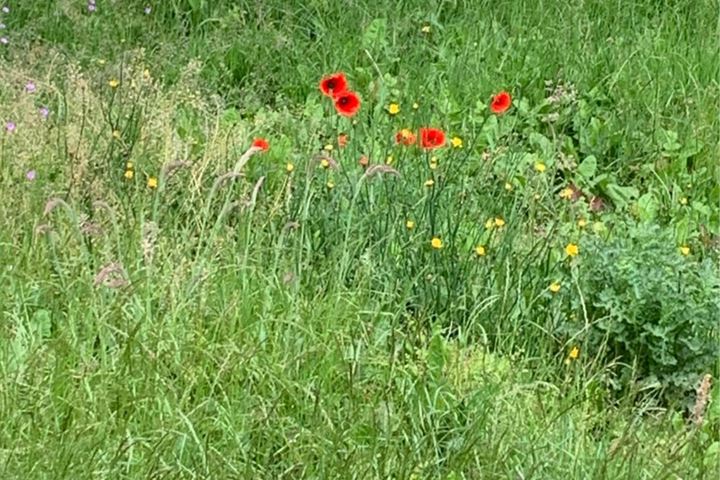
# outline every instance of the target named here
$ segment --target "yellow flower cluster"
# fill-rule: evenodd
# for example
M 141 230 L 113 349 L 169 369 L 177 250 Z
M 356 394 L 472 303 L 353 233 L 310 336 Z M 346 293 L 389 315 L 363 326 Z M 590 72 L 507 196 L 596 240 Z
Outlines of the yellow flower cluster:
M 132 180 L 134 177 L 134 166 L 133 162 L 128 162 L 126 163 L 126 167 L 124 175 L 124 178 L 128 180 Z

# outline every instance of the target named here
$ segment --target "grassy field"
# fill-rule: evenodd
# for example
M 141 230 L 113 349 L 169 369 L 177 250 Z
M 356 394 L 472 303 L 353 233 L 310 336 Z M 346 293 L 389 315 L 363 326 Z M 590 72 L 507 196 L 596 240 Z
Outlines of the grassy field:
M 57 0 L 7 2 L 0 18 L 0 479 L 268 478 L 409 479 L 713 479 L 720 473 L 720 273 L 720 3 L 716 0 L 586 0 L 406 1 Z M 342 71 L 361 101 L 359 111 L 341 115 L 319 87 L 322 77 Z M 432 149 L 422 139 L 421 128 L 441 129 L 446 138 Z M 496 104 L 502 92 L 510 94 L 510 106 Z M 261 138 L 269 148 L 250 148 Z

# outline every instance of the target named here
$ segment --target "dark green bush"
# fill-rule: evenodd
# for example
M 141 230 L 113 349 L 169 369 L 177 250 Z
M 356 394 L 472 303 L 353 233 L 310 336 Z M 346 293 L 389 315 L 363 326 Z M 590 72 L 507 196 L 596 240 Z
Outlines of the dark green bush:
M 671 231 L 652 225 L 638 225 L 608 241 L 596 237 L 588 246 L 583 275 L 592 322 L 589 334 L 589 346 L 597 352 L 603 347 L 606 362 L 616 358 L 621 366 L 615 388 L 624 390 L 623 386 L 631 375 L 639 378 L 647 385 L 660 382 L 663 400 L 668 402 L 689 401 L 694 387 L 703 374 L 716 370 L 719 352 L 718 323 L 720 319 L 720 282 L 715 265 L 708 258 L 704 261 L 679 253 Z

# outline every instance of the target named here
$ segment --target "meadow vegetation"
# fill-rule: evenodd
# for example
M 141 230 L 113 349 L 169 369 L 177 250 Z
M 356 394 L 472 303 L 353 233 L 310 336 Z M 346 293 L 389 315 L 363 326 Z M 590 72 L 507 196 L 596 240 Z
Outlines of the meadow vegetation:
M 720 336 L 720 3 L 716 0 L 430 1 L 60 0 L 49 2 L 6 2 L 0 17 L 0 479 L 75 478 L 639 479 L 711 479 L 720 474 Z M 321 92 L 321 78 L 342 71 L 361 104 L 337 107 L 337 92 Z

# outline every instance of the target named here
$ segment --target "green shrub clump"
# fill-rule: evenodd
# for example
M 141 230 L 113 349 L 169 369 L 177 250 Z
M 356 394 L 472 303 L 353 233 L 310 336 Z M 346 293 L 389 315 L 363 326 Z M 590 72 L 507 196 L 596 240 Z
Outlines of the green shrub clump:
M 665 402 L 691 401 L 693 389 L 703 374 L 712 371 L 720 353 L 718 337 L 720 314 L 720 282 L 715 265 L 708 259 L 703 262 L 689 262 L 675 246 L 672 232 L 655 225 L 643 224 L 629 228 L 625 235 L 606 240 L 596 237 L 589 246 L 585 276 L 585 290 L 589 295 L 588 307 L 592 324 L 589 333 L 589 344 L 598 351 L 603 350 L 607 361 L 615 359 L 621 367 L 613 384 L 616 389 L 623 390 L 630 376 L 638 377 L 647 386 L 659 384 Z

